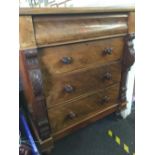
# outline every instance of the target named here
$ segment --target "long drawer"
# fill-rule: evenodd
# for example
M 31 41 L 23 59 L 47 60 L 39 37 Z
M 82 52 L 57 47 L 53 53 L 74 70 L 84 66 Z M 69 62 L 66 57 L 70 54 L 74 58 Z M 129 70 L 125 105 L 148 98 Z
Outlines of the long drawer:
M 83 68 L 97 63 L 101 63 L 103 64 L 111 61 L 115 61 L 121 59 L 123 51 L 124 45 L 124 40 L 123 36 L 118 38 L 114 38 L 105 40 L 91 41 L 82 43 L 65 45 L 56 47 L 52 47 L 39 49 L 39 54 L 40 62 L 44 68 L 45 68 L 54 74 L 55 73 L 62 73 L 69 72 L 74 70 Z
M 110 106 L 118 103 L 119 85 L 120 84 L 116 84 L 110 87 L 93 94 L 90 94 L 83 98 L 73 102 L 63 105 L 58 106 L 54 108 L 49 109 L 48 112 L 49 117 L 50 121 L 53 131 L 54 134 L 59 131 L 63 129 L 64 130 L 70 126 L 76 124 L 83 119 L 86 118 L 91 115 L 106 108 Z
M 85 70 L 81 70 L 77 72 L 71 72 L 63 75 L 57 76 L 50 74 L 43 74 L 44 84 L 45 86 L 44 91 L 46 96 L 47 106 L 49 108 L 57 104 L 62 103 L 65 101 L 73 100 L 74 98 L 78 98 L 83 95 L 92 91 L 99 90 L 116 83 L 120 81 L 121 77 L 121 63 L 119 62 L 114 62 L 111 64 L 99 66 Z
M 127 24 L 128 14 L 124 13 L 118 14 L 113 14 L 89 15 L 81 15 L 55 16 L 34 16 L 33 19 L 34 30 L 35 34 L 36 42 L 38 46 L 45 46 L 49 44 L 57 44 L 76 41 L 77 42 L 82 40 L 93 39 L 95 38 L 107 36 L 119 34 L 126 34 L 128 25 Z

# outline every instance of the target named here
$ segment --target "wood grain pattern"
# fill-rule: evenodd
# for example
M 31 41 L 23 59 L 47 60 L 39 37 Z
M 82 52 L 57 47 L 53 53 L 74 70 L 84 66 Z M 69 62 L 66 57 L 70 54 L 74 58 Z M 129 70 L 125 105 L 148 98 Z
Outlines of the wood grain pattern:
M 128 33 L 134 33 L 135 31 L 135 12 L 130 12 L 128 18 Z
M 54 14 L 54 15 L 56 14 L 58 15 L 63 14 L 87 14 L 106 13 L 110 12 L 114 13 L 113 12 L 117 13 L 122 12 L 128 12 L 133 11 L 135 10 L 134 5 L 130 4 L 132 5 L 121 5 L 121 4 L 118 6 L 114 5 L 108 6 L 104 5 L 106 6 L 98 7 L 80 7 L 72 8 L 74 7 L 70 8 L 20 8 L 19 13 L 21 15 L 49 15 Z
M 24 94 L 26 98 L 27 102 L 27 104 L 29 111 L 32 115 L 31 118 L 32 116 L 32 120 L 35 120 L 35 116 L 31 113 L 33 113 L 33 103 L 34 99 L 33 92 L 30 79 L 27 71 L 26 63 L 24 53 L 24 51 L 20 51 L 19 54 L 19 68 L 20 74 L 22 81 L 23 88 L 24 90 Z
M 53 138 L 54 136 L 54 141 L 60 139 L 78 129 L 121 109 L 126 107 L 126 92 L 127 88 L 126 85 L 128 73 L 132 64 L 134 63 L 134 52 L 132 40 L 134 36 L 135 27 L 134 29 L 135 19 L 134 6 L 121 6 L 102 7 L 96 8 L 24 8 L 20 9 L 19 27 L 20 43 L 20 73 L 23 80 L 24 90 L 28 103 L 27 102 L 33 129 L 42 152 L 45 150 L 49 150 L 50 146 L 53 147 Z
M 28 48 L 35 48 L 36 46 L 34 34 L 33 24 L 32 17 L 30 16 L 20 16 L 19 19 L 19 36 L 20 46 L 20 50 L 22 50 Z
M 114 104 L 110 106 L 108 106 L 108 107 L 101 110 L 93 114 L 88 117 L 86 117 L 80 121 L 75 124 L 72 125 L 67 128 L 66 128 L 62 130 L 61 130 L 53 135 L 54 141 L 58 140 L 76 131 L 81 128 L 85 127 L 85 126 L 89 125 L 89 124 L 94 122 L 105 117 L 106 116 L 111 114 L 117 111 L 118 107 L 118 104 Z M 123 111 L 124 108 L 126 108 L 126 102 L 125 102 L 121 104 L 120 107 Z
M 103 40 L 84 42 L 86 43 L 79 43 L 53 47 L 39 49 L 39 58 L 42 64 L 42 65 L 46 66 L 48 70 L 49 70 L 54 74 L 69 72 L 74 70 L 79 69 L 86 67 L 91 66 L 97 63 L 104 64 L 108 62 L 119 60 L 122 58 L 122 54 L 124 49 L 124 39 L 125 38 L 121 37 L 119 38 L 115 38 Z M 62 60 L 67 57 L 72 59 L 72 61 L 71 62 L 67 64 L 62 61 Z M 107 55 L 105 49 L 109 49 L 112 48 L 112 53 Z
M 127 14 L 120 14 L 116 15 L 101 15 L 95 16 L 97 15 L 85 16 L 59 16 L 61 17 L 55 16 L 36 16 L 33 18 L 34 26 L 36 41 L 37 45 L 46 45 L 54 43 L 58 43 L 84 39 L 93 38 L 101 36 L 104 36 L 118 34 L 122 34 L 127 33 Z
M 54 75 L 48 71 L 42 68 L 43 77 L 44 83 L 44 90 L 45 94 L 48 108 L 54 105 L 59 104 L 60 104 L 65 101 L 71 100 L 77 98 L 82 95 L 91 91 L 92 91 L 103 88 L 116 83 L 120 81 L 121 77 L 121 64 L 118 62 L 112 63 L 114 64 L 103 66 L 98 66 L 88 69 L 80 70 L 75 72 L 71 72 L 63 75 Z M 65 86 L 70 86 L 74 89 L 70 92 L 65 91 Z M 106 78 L 107 73 L 110 73 L 112 77 L 109 79 Z
M 118 101 L 117 102 L 119 91 L 119 84 L 118 84 L 108 88 L 107 88 L 94 94 L 91 94 L 87 96 L 84 98 L 77 100 L 77 101 L 55 107 L 48 110 L 49 116 L 49 117 L 53 131 L 53 135 L 54 134 L 59 131 L 66 128 L 67 127 L 74 124 L 83 119 L 89 115 L 98 111 L 102 110 L 107 107 L 117 103 Z M 107 97 L 110 99 L 106 100 L 105 101 L 105 97 Z
M 27 101 L 29 105 L 29 111 L 31 112 L 32 118 L 35 124 L 39 135 L 41 140 L 43 140 L 50 137 L 51 130 L 48 122 L 48 118 L 46 109 L 45 98 L 43 92 L 41 72 L 40 73 L 39 64 L 37 58 L 37 49 L 30 49 L 32 50 L 27 50 L 21 51 L 20 55 L 21 63 L 21 71 L 24 84 L 25 92 L 26 96 L 28 100 Z

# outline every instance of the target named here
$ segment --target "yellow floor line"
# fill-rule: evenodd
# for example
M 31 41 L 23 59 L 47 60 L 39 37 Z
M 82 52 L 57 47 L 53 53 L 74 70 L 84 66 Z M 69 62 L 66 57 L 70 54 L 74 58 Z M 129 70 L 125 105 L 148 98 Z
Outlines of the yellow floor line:
M 121 146 L 126 153 L 131 155 L 135 155 L 135 153 L 131 153 L 128 145 L 122 142 L 121 143 L 121 138 L 118 136 L 114 134 L 112 130 L 108 130 L 108 136 L 112 138 L 112 140 L 113 138 L 115 142 L 120 146 Z

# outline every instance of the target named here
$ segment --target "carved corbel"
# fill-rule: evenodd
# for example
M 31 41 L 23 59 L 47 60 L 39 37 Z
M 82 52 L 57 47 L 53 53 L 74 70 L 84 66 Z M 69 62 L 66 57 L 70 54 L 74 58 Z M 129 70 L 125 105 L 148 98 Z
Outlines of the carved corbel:
M 25 68 L 24 73 L 27 72 L 27 77 L 29 82 L 26 82 L 25 85 L 28 85 L 30 92 L 27 91 L 28 96 L 32 96 L 28 98 L 32 98 L 27 102 L 32 102 L 30 103 L 29 104 L 29 109 L 31 113 L 32 117 L 38 132 L 39 136 L 41 140 L 45 140 L 45 139 L 50 137 L 51 135 L 51 129 L 49 123 L 46 107 L 45 98 L 43 92 L 43 85 L 41 71 L 39 67 L 39 64 L 37 56 L 37 49 L 28 49 L 30 50 L 25 50 L 21 51 L 22 57 L 20 61 L 21 61 L 25 64 Z M 25 76 L 24 77 L 25 79 Z
M 121 104 L 127 102 L 126 96 L 127 86 L 128 73 L 131 67 L 134 63 L 135 59 L 135 53 L 133 45 L 133 40 L 135 37 L 134 33 L 130 33 L 132 34 L 128 34 L 125 38 L 125 45 L 123 57 L 122 62 L 122 77 L 121 81 L 120 94 L 120 100 Z M 121 108 L 121 105 L 118 107 Z

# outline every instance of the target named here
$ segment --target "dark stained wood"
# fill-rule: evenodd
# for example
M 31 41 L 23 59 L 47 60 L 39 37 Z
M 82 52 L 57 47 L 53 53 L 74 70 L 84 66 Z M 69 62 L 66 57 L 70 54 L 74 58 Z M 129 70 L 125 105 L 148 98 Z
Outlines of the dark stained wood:
M 92 114 L 102 110 L 118 102 L 119 86 L 118 84 L 115 85 L 109 88 L 107 88 L 101 91 L 99 91 L 94 94 L 90 94 L 85 97 L 73 102 L 67 103 L 64 105 L 60 105 L 56 107 L 54 107 L 48 110 L 49 116 L 49 117 L 53 131 L 53 136 L 57 132 L 66 128 L 71 125 L 76 124 L 83 119 L 87 117 Z M 110 99 L 106 100 L 105 100 L 105 97 Z
M 40 148 L 41 152 L 47 152 L 47 150 L 50 150 L 54 148 L 54 141 L 52 135 L 52 134 L 48 137 L 50 138 L 46 138 L 45 140 L 40 139 L 39 133 L 38 132 L 37 127 L 34 123 L 34 122 L 31 118 L 31 116 L 27 117 L 29 118 L 29 121 L 31 126 L 36 139 L 37 139 L 37 143 L 39 146 L 39 150 Z
M 133 46 L 132 40 L 134 39 L 134 33 L 127 35 L 125 39 L 125 46 L 123 58 L 122 65 L 122 76 L 121 83 L 120 94 L 120 98 L 121 102 L 126 102 L 126 97 L 127 85 L 127 81 L 128 73 L 135 60 L 135 52 Z
M 33 49 L 29 50 L 21 51 L 20 54 L 21 62 L 20 60 L 21 68 L 21 72 L 24 83 L 25 93 L 28 98 L 29 108 L 30 111 L 34 122 L 37 127 L 37 129 L 39 133 L 40 139 L 44 140 L 45 139 L 49 137 L 50 137 L 51 130 L 49 125 L 48 120 L 46 108 L 45 100 L 43 92 L 42 84 L 42 80 L 41 73 L 39 68 L 39 64 L 37 58 L 37 49 Z
M 82 95 L 86 95 L 85 94 L 108 86 L 116 83 L 120 81 L 121 77 L 121 62 L 117 62 L 110 65 L 108 65 L 104 66 L 104 65 L 82 70 L 72 72 L 61 75 L 55 75 L 51 73 L 50 74 L 50 70 L 46 70 L 42 68 L 43 77 L 44 83 L 44 90 L 46 98 L 48 108 L 57 104 L 61 104 L 62 102 L 78 98 Z M 72 91 L 70 92 L 66 91 L 65 87 L 73 87 L 67 89 L 72 89 Z M 111 74 L 111 79 L 107 78 L 107 73 Z
M 41 63 L 46 66 L 47 70 L 50 70 L 53 74 L 56 73 L 56 74 L 61 73 L 67 72 L 86 67 L 95 65 L 97 63 L 104 64 L 108 62 L 119 60 L 122 58 L 122 54 L 124 49 L 124 39 L 125 38 L 121 37 L 119 38 L 107 39 L 105 40 L 91 41 L 83 43 L 79 43 L 67 45 L 52 47 L 39 49 L 39 58 Z M 111 48 L 112 49 L 111 54 L 106 54 L 106 50 Z M 68 59 L 66 58 L 70 59 L 70 63 L 66 63 L 62 61 L 64 61 Z
M 21 51 L 19 53 L 19 68 L 20 74 L 22 81 L 22 83 L 24 91 L 25 96 L 27 101 L 27 105 L 30 113 L 32 114 L 32 118 L 34 121 L 35 117 L 34 119 L 35 116 L 31 113 L 33 113 L 33 103 L 34 99 L 33 92 L 30 79 L 29 78 L 25 62 L 25 58 L 24 53 L 25 52 Z
M 95 16 L 97 15 L 87 16 L 59 16 L 61 17 L 53 16 L 37 16 L 33 17 L 34 27 L 37 45 L 46 45 L 54 43 L 58 43 L 71 41 L 85 39 L 103 36 L 106 36 L 118 34 L 122 34 L 127 33 L 127 14 L 121 14 L 119 15 L 101 15 Z
M 77 8 L 79 7 L 73 8 L 74 7 L 70 8 L 20 8 L 19 13 L 21 15 L 40 15 L 59 14 L 59 15 L 62 14 L 85 14 L 94 13 L 92 14 L 99 13 L 106 13 L 111 12 L 109 13 L 114 12 L 116 13 L 121 12 L 127 12 L 134 11 L 135 9 L 133 5 L 127 5 L 129 6 L 125 5 L 127 6 L 122 5 L 118 6 L 112 5 L 111 6 L 95 7 L 81 7 Z

